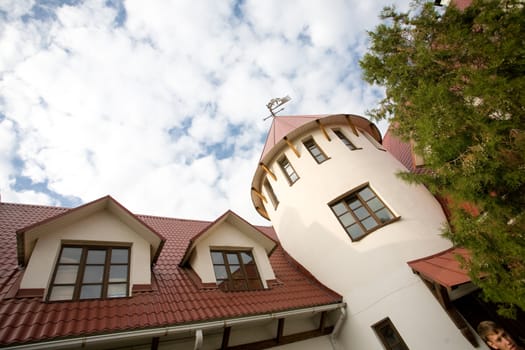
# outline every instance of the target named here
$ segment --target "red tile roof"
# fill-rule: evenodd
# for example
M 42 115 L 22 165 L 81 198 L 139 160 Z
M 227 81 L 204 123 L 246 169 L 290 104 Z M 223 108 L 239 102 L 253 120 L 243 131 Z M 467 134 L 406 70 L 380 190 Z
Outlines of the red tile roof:
M 285 136 L 292 131 L 305 124 L 311 121 L 325 117 L 326 115 L 307 115 L 303 116 L 277 116 L 272 119 L 272 124 L 268 133 L 267 137 L 266 142 L 261 155 L 261 159 L 263 159 L 265 154 L 272 148 Z
M 292 259 L 279 244 L 269 258 L 277 280 L 268 290 L 233 292 L 224 292 L 218 289 L 201 288 L 193 282 L 189 271 L 179 265 L 189 241 L 211 222 L 140 215 L 136 217 L 167 239 L 153 270 L 155 283 L 154 290 L 134 293 L 132 297 L 115 299 L 54 302 L 43 302 L 41 297 L 12 297 L 13 291 L 22 272 L 17 264 L 16 230 L 66 212 L 71 209 L 64 208 L 6 203 L 0 203 L 0 347 L 10 345 L 80 336 L 84 336 L 217 320 L 332 304 L 342 302 L 342 297 L 321 284 Z M 277 241 L 274 230 L 270 227 L 256 226 L 258 230 Z
M 411 146 L 409 142 L 403 142 L 400 138 L 393 134 L 391 127 L 387 131 L 383 139 L 383 146 L 399 161 L 410 171 L 413 173 L 423 173 L 426 171 L 424 167 L 420 167 L 416 166 L 415 161 L 414 154 Z
M 261 156 L 260 160 L 263 160 L 264 158 L 276 144 L 293 131 L 310 122 L 317 120 L 324 120 L 332 118 L 350 118 L 355 127 L 366 130 L 371 136 L 376 138 L 378 142 L 381 142 L 381 134 L 375 125 L 367 119 L 358 115 L 346 114 L 323 114 L 319 115 L 308 115 L 286 116 L 276 116 L 272 118 L 272 124 L 268 133 L 267 137 Z
M 459 262 L 456 256 L 461 256 L 467 260 L 469 256 L 469 252 L 465 249 L 461 248 L 451 248 L 445 251 L 423 258 L 408 262 L 408 264 L 413 270 L 426 278 L 436 282 L 448 288 L 451 288 L 457 285 L 463 284 L 471 281 L 467 271 L 461 267 Z

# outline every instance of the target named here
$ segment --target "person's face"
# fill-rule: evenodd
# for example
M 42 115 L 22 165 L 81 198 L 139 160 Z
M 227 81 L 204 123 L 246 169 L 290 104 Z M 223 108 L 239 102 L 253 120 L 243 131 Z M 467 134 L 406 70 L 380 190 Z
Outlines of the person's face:
M 498 330 L 497 332 L 492 334 L 488 335 L 487 339 L 487 343 L 492 349 L 501 350 L 519 350 L 516 344 L 511 337 L 506 331 L 502 330 Z

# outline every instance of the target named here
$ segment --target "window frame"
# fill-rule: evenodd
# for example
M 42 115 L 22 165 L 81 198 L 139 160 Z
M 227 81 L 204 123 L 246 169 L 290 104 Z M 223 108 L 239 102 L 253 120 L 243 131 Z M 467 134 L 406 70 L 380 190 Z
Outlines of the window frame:
M 371 233 L 378 229 L 398 220 L 400 217 L 396 216 L 395 214 L 377 194 L 368 183 L 366 183 L 351 190 L 343 195 L 328 203 L 328 205 L 343 228 L 352 241 L 359 241 Z M 351 233 L 347 229 L 356 224 L 360 229 L 362 233 L 358 237 L 353 237 Z M 384 209 L 386 210 L 390 217 L 388 220 L 384 221 L 376 214 Z M 373 195 L 373 196 L 367 199 L 363 198 L 359 193 L 367 188 Z M 371 217 L 377 224 L 372 227 L 368 228 L 362 223 Z M 348 213 L 351 215 L 353 222 L 347 225 L 343 221 L 341 218 Z M 375 210 L 368 203 L 375 199 L 382 206 Z M 366 217 L 360 218 L 356 212 L 362 208 L 365 210 L 367 215 Z M 345 211 L 339 214 L 334 207 L 340 204 L 343 204 Z M 352 205 L 356 200 L 359 202 L 359 207 L 353 208 L 347 203 L 352 201 Z
M 286 156 L 282 156 L 279 160 L 278 163 L 289 184 L 289 185 L 293 185 L 295 183 L 299 180 L 299 176 Z
M 374 331 L 379 339 L 386 350 L 390 350 L 399 349 L 399 346 L 401 346 L 401 350 L 409 350 L 409 349 L 405 342 L 390 319 L 391 318 L 387 317 L 372 325 L 371 327 Z M 385 328 L 389 330 L 394 335 L 396 343 L 392 344 L 386 338 L 384 334 L 380 331 Z
M 341 129 L 332 129 L 333 132 L 338 138 L 347 148 L 351 150 L 352 151 L 359 150 L 363 149 L 361 147 L 357 147 L 343 132 Z
M 125 245 L 111 244 L 107 245 L 89 244 L 62 244 L 56 261 L 54 267 L 52 278 L 48 288 L 46 300 L 50 302 L 67 301 L 77 301 L 99 299 L 112 299 L 116 298 L 129 297 L 130 283 L 131 257 L 131 245 Z M 57 282 L 57 278 L 60 268 L 67 266 L 77 266 L 74 278 L 74 282 Z M 78 262 L 62 262 L 63 253 L 66 248 L 81 249 Z M 111 268 L 114 266 L 126 266 L 127 270 L 126 272 L 125 281 L 111 281 Z M 86 270 L 94 267 L 102 267 L 101 281 L 85 281 Z M 73 287 L 71 298 L 53 298 L 53 289 L 56 287 Z M 100 286 L 100 297 L 82 297 L 82 288 L 89 286 Z M 116 249 L 123 250 L 127 250 L 126 262 L 112 262 L 113 252 Z M 104 251 L 104 262 L 88 261 L 90 251 Z M 125 295 L 118 295 L 111 296 L 109 290 L 111 285 L 122 285 L 125 284 Z
M 273 206 L 274 210 L 278 208 L 279 202 L 278 198 L 275 193 L 272 186 L 269 181 L 267 177 L 265 177 L 263 181 L 263 186 L 268 194 L 268 195 Z
M 324 152 L 314 139 L 313 137 L 309 137 L 302 142 L 304 146 L 319 165 L 320 164 L 324 162 L 330 158 Z M 319 153 L 315 154 L 313 150 L 315 150 Z
M 221 290 L 229 292 L 244 291 L 262 290 L 264 287 L 252 249 L 238 249 L 210 248 L 210 254 L 217 285 Z M 224 266 L 227 277 L 225 278 L 218 278 L 216 268 L 219 266 Z M 222 255 L 222 263 L 216 263 L 214 260 L 214 253 Z M 233 263 L 228 259 L 228 255 L 236 255 L 238 264 Z M 247 263 L 243 261 L 243 257 L 242 254 L 250 255 L 251 261 Z M 244 282 L 245 286 L 244 287 L 240 287 L 234 282 Z M 238 266 L 237 271 L 232 271 L 231 266 Z M 240 272 L 240 279 L 238 273 L 235 277 L 236 272 Z M 248 269 L 249 266 L 253 266 L 253 269 Z

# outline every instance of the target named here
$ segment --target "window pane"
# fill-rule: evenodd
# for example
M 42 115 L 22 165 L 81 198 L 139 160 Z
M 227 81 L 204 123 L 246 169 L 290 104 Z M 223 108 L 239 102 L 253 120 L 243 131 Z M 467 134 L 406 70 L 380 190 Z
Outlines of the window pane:
M 312 146 L 310 149 L 310 150 L 312 153 L 316 158 L 320 155 L 320 151 L 316 146 Z
M 370 217 L 362 221 L 361 222 L 365 228 L 366 230 L 370 230 L 377 226 L 378 226 L 378 224 L 373 217 Z
M 374 198 L 367 202 L 367 205 L 375 212 L 380 209 L 384 207 L 382 203 L 381 202 L 378 198 Z
M 349 213 L 346 213 L 339 218 L 344 227 L 352 225 L 355 221 L 354 217 Z
M 106 251 L 104 250 L 88 250 L 86 263 L 89 264 L 103 264 L 105 263 Z
M 74 287 L 72 286 L 53 286 L 52 289 L 49 299 L 49 300 L 53 301 L 62 300 L 71 300 L 73 297 Z
M 119 248 L 113 248 L 111 252 L 111 263 L 114 264 L 127 264 L 128 262 L 128 256 L 129 250 L 126 248 L 121 249 Z
M 103 279 L 104 270 L 104 266 L 86 266 L 84 271 L 83 282 L 84 283 L 101 283 Z
M 359 190 L 359 194 L 363 200 L 367 201 L 376 195 L 371 191 L 369 187 L 366 187 L 360 191 Z
M 388 327 L 384 327 L 381 331 L 382 334 L 384 339 L 387 341 L 388 345 L 395 345 L 399 343 L 399 341 L 397 338 L 397 337 L 392 328 Z
M 360 221 L 361 220 L 362 220 L 371 215 L 370 214 L 364 207 L 363 207 L 357 208 L 354 212 Z
M 248 264 L 252 262 L 253 260 L 253 258 L 250 253 L 245 252 L 241 252 L 241 257 L 242 261 L 244 264 Z
M 350 236 L 354 239 L 356 239 L 362 236 L 364 233 L 360 226 L 356 224 L 346 228 L 346 230 Z
M 246 274 L 248 279 L 258 278 L 257 269 L 255 265 L 256 264 L 248 264 L 250 265 L 245 265 Z
M 102 285 L 85 285 L 81 287 L 80 298 L 80 299 L 84 299 L 101 298 Z
M 216 279 L 220 280 L 227 279 L 228 277 L 227 271 L 225 266 L 223 265 L 215 265 L 214 268 Z
M 334 209 L 335 214 L 339 216 L 340 215 L 346 212 L 347 210 L 346 206 L 341 202 L 332 206 L 333 211 Z
M 383 208 L 383 209 L 377 212 L 376 214 L 380 219 L 382 223 L 384 223 L 390 221 L 393 217 L 389 211 L 385 208 Z
M 247 288 L 247 282 L 244 280 L 234 280 L 232 283 L 233 289 L 236 290 L 246 290 Z
M 239 260 L 237 254 L 235 253 L 227 253 L 227 259 L 229 264 L 239 264 Z
M 291 182 L 296 182 L 298 179 L 298 175 L 296 173 L 292 173 L 291 175 L 290 173 L 290 178 Z
M 127 295 L 127 285 L 125 284 L 109 284 L 108 287 L 107 297 L 111 298 L 118 297 L 126 297 Z
M 109 283 L 110 282 L 125 282 L 127 281 L 128 273 L 128 266 L 126 265 L 114 265 L 110 267 Z
M 54 283 L 57 284 L 74 284 L 76 281 L 78 269 L 78 265 L 62 265 L 58 267 L 55 278 Z
M 82 248 L 64 247 L 62 251 L 61 257 L 59 262 L 62 263 L 79 263 L 80 261 L 81 256 L 82 252 Z
M 232 278 L 236 278 L 237 279 L 241 278 L 245 278 L 243 273 L 240 267 L 240 265 L 230 265 L 229 267 Z
M 222 264 L 224 263 L 223 254 L 220 252 L 211 252 L 211 256 L 213 264 Z
M 350 202 L 348 204 L 350 208 L 354 210 L 359 207 L 362 206 L 361 202 L 355 198 L 352 198 Z

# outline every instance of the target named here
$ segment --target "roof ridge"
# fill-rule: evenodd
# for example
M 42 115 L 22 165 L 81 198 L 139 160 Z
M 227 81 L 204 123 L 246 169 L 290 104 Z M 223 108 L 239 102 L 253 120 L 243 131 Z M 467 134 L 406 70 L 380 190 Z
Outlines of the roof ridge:
M 70 207 L 61 206 L 53 205 L 33 204 L 18 203 L 10 202 L 0 202 L 0 205 L 11 205 L 15 206 L 32 207 L 36 207 L 53 209 L 57 209 L 70 210 L 74 208 Z
M 157 219 L 174 220 L 191 222 L 195 222 L 210 223 L 214 221 L 212 220 L 207 220 L 191 219 L 187 219 L 174 217 L 164 216 L 151 215 L 143 214 L 133 214 L 136 216 L 140 218 L 153 218 Z

